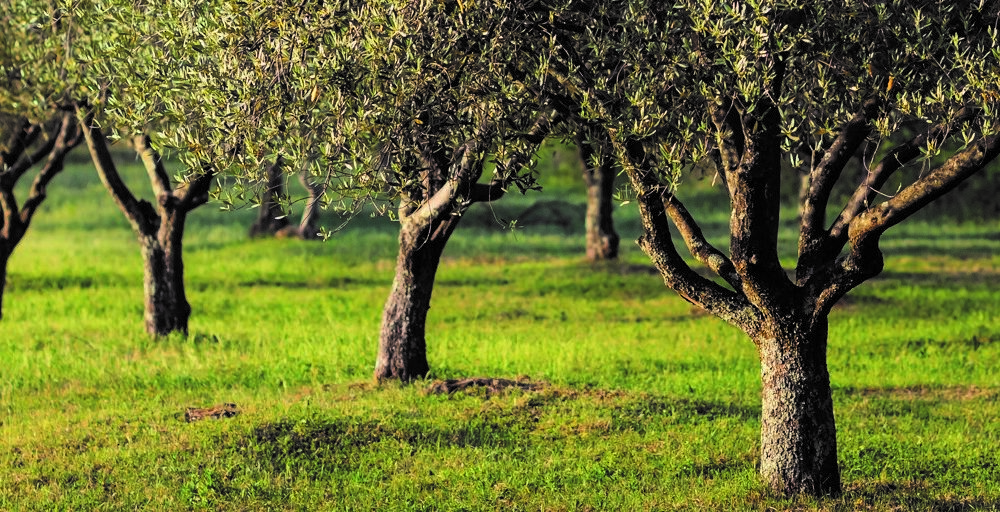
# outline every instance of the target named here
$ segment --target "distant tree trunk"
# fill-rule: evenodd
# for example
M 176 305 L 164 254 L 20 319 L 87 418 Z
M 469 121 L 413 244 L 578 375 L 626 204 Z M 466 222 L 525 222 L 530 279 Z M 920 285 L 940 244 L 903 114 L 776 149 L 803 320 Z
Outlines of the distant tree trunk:
M 834 410 L 826 359 L 827 323 L 824 317 L 810 325 L 809 319 L 767 324 L 755 335 L 762 367 L 761 477 L 771 489 L 787 494 L 805 493 L 818 496 L 838 493 L 840 489 Z
M 208 170 L 173 189 L 159 156 L 152 147 L 148 136 L 133 137 L 133 145 L 144 163 L 156 196 L 157 205 L 136 198 L 122 180 L 113 161 L 104 136 L 88 117 L 85 135 L 99 176 L 120 209 L 132 225 L 140 244 L 144 265 L 144 323 L 147 332 L 154 336 L 164 336 L 177 332 L 187 335 L 191 308 L 186 298 L 183 280 L 183 238 L 186 216 L 193 209 L 207 202 L 209 189 L 214 175 Z
M 611 152 L 606 148 L 597 147 L 577 136 L 576 143 L 582 160 L 583 174 L 587 189 L 587 207 L 585 221 L 587 259 L 592 261 L 617 259 L 620 239 L 614 228 L 613 219 L 613 201 L 615 174 Z
M 425 376 L 429 370 L 426 354 L 425 323 L 430 304 L 437 269 L 447 241 L 457 225 L 459 217 L 455 216 L 431 224 L 433 229 L 429 231 L 414 223 L 405 224 L 401 227 L 397 263 L 392 288 L 384 308 L 375 373 L 376 381 L 395 379 L 406 382 Z
M 6 285 L 7 269 L 9 258 L 11 251 L 4 242 L 0 241 L 0 319 L 3 319 L 3 297 Z
M 299 180 L 308 193 L 308 197 L 300 224 L 294 227 L 289 220 L 288 213 L 281 203 L 287 198 L 284 173 L 281 168 L 283 163 L 280 158 L 266 170 L 267 181 L 266 190 L 262 199 L 258 216 L 249 231 L 251 237 L 274 236 L 280 238 L 297 238 L 305 240 L 314 240 L 319 238 L 319 212 L 326 183 L 311 181 L 309 172 L 303 171 L 299 173 Z
M 250 228 L 249 233 L 250 237 L 273 236 L 291 224 L 281 204 L 281 200 L 286 196 L 284 176 L 282 169 L 282 161 L 280 157 L 266 169 L 266 189 L 262 198 L 257 218 Z
M 319 213 L 321 205 L 322 197 L 325 191 L 325 183 L 310 180 L 311 175 L 308 172 L 304 171 L 299 174 L 300 181 L 307 190 L 309 195 L 303 212 L 301 221 L 298 230 L 298 237 L 304 240 L 312 240 L 319 239 Z

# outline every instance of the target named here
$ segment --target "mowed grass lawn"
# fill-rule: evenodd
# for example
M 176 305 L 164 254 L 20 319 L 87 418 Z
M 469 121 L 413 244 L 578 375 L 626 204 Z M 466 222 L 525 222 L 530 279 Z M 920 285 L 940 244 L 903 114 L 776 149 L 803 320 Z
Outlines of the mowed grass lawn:
M 255 211 L 220 212 L 208 204 L 190 218 L 185 246 L 188 295 L 194 310 L 190 337 L 151 341 L 142 330 L 141 261 L 133 235 L 87 165 L 79 163 L 54 181 L 49 200 L 12 260 L 0 336 L 0 510 L 937 510 L 995 510 L 1000 502 L 1000 221 L 938 222 L 928 216 L 890 232 L 885 244 L 885 273 L 851 293 L 832 314 L 829 352 L 845 492 L 839 498 L 788 500 L 768 495 L 756 480 L 759 421 L 759 369 L 753 345 L 740 332 L 694 309 L 667 289 L 632 242 L 639 230 L 634 205 L 617 210 L 624 255 L 617 263 L 592 265 L 583 261 L 582 192 L 564 182 L 552 192 L 509 198 L 471 213 L 446 249 L 427 323 L 431 379 L 405 387 L 371 384 L 382 304 L 391 285 L 396 235 L 392 221 L 363 217 L 326 243 L 245 239 Z M 494 394 L 481 389 L 444 396 L 427 392 L 434 378 L 499 377 L 536 385 Z M 242 411 L 234 418 L 186 423 L 184 410 L 231 402 Z M 725 214 L 711 213 L 709 228 L 720 237 Z M 147 189 L 140 169 L 129 172 L 136 189 Z M 781 235 L 794 252 L 794 225 Z M 504 227 L 528 209 L 515 230 Z M 708 196 L 694 202 L 710 210 Z

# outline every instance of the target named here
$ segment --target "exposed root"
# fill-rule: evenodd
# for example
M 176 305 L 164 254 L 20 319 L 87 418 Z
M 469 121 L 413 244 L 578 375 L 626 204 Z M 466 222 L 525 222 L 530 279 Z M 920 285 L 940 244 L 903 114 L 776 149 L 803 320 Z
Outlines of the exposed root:
M 235 403 L 225 403 L 206 408 L 200 408 L 190 407 L 186 409 L 185 416 L 185 421 L 190 422 L 198 421 L 209 418 L 214 419 L 229 418 L 237 416 L 241 412 Z
M 489 396 L 502 393 L 513 388 L 525 391 L 536 391 L 545 387 L 544 383 L 532 382 L 522 377 L 516 380 L 481 377 L 472 377 L 474 378 L 439 380 L 435 381 L 425 390 L 425 394 L 452 394 L 459 391 L 480 391 Z

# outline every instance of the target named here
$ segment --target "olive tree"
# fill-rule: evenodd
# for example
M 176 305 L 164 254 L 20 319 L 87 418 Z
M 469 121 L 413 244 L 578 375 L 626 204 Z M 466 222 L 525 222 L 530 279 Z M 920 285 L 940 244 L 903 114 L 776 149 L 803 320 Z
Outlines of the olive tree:
M 148 101 L 151 90 L 161 86 L 176 87 L 176 83 L 156 77 L 156 49 L 134 43 L 127 57 L 107 51 L 121 40 L 138 42 L 141 26 L 137 17 L 125 20 L 112 3 L 60 0 L 19 0 L 0 7 L 3 18 L 3 77 L 0 109 L 22 120 L 14 124 L 11 144 L 4 148 L 5 183 L 13 184 L 42 153 L 33 153 L 14 164 L 17 150 L 22 150 L 44 130 L 52 130 L 46 146 L 50 158 L 39 174 L 18 219 L 12 193 L 4 194 L 4 212 L 11 211 L 4 226 L 10 235 L 3 245 L 13 248 L 44 195 L 45 185 L 61 167 L 64 154 L 85 139 L 103 183 L 135 229 L 142 248 L 145 272 L 145 324 L 151 334 L 162 335 L 177 331 L 186 333 L 190 308 L 184 295 L 181 244 L 185 216 L 193 208 L 205 202 L 212 175 L 211 168 L 189 176 L 175 189 L 150 136 L 165 137 L 167 132 L 184 129 L 191 122 L 162 115 L 162 107 Z M 155 197 L 154 203 L 137 199 L 119 176 L 110 154 L 108 134 L 131 141 L 149 174 Z M 47 115 L 56 119 L 43 127 Z
M 0 5 L 0 212 L 0 319 L 9 258 L 26 233 L 34 216 L 47 196 L 47 188 L 53 178 L 63 170 L 66 155 L 82 141 L 82 132 L 73 108 L 74 67 L 71 50 L 74 40 L 81 35 L 76 24 L 57 7 L 46 3 L 17 0 Z M 26 197 L 19 203 L 15 190 L 16 184 L 37 167 Z
M 839 298 L 884 268 L 879 242 L 884 232 L 982 169 L 1000 153 L 998 7 L 996 2 L 815 2 L 808 4 L 767 1 L 737 3 L 684 0 L 666 3 L 637 1 L 619 3 L 569 2 L 554 11 L 548 30 L 559 33 L 559 59 L 548 70 L 562 82 L 562 92 L 589 123 L 603 125 L 638 203 L 645 232 L 638 241 L 671 289 L 746 333 L 758 349 L 762 378 L 761 475 L 767 486 L 781 493 L 829 494 L 840 490 L 835 421 L 827 360 L 828 314 Z M 676 193 L 686 172 L 707 161 L 715 167 L 730 197 L 729 250 L 713 245 Z M 781 167 L 804 168 L 809 180 L 800 215 L 795 267 L 784 268 L 779 245 Z M 858 153 L 874 156 L 856 163 L 866 170 L 844 204 L 833 204 L 831 189 Z M 716 274 L 716 280 L 703 277 L 679 254 L 674 241 L 681 242 L 698 262 Z
M 178 142 L 210 161 L 220 148 L 238 150 L 242 165 L 230 169 L 238 187 L 219 196 L 226 203 L 247 198 L 240 192 L 245 183 L 262 180 L 261 170 L 279 159 L 290 169 L 306 169 L 326 182 L 339 207 L 355 213 L 363 204 L 394 217 L 400 228 L 396 274 L 383 314 L 375 378 L 408 381 L 427 374 L 425 324 L 439 260 L 463 213 L 476 202 L 497 200 L 514 186 L 523 191 L 535 187 L 530 158 L 547 133 L 553 120 L 539 98 L 547 83 L 537 60 L 524 61 L 523 45 L 538 37 L 527 22 L 532 15 L 522 3 L 493 1 L 477 3 L 390 0 L 364 3 L 310 1 L 289 3 L 276 0 L 256 3 L 253 9 L 239 9 L 225 2 L 199 4 L 196 15 L 183 11 L 184 0 L 174 0 L 156 14 L 161 28 L 157 47 L 165 49 L 158 60 L 171 69 L 184 65 L 192 75 L 182 88 L 165 89 L 152 96 L 199 120 L 194 129 L 184 131 Z M 205 27 L 218 27 L 220 33 L 211 42 L 204 35 Z M 129 52 L 125 40 L 115 52 Z

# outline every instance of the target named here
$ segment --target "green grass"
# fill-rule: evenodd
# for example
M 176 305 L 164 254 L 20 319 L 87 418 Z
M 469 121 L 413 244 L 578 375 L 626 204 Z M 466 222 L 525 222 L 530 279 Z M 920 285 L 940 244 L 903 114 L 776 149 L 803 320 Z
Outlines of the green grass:
M 851 293 L 831 315 L 830 358 L 845 493 L 840 498 L 789 500 L 768 495 L 756 479 L 759 426 L 759 369 L 753 345 L 737 330 L 698 312 L 667 289 L 632 242 L 640 225 L 631 206 L 618 210 L 624 250 L 621 263 L 594 266 L 583 261 L 582 224 L 533 222 L 513 230 L 503 228 L 537 201 L 562 201 L 554 206 L 575 213 L 583 202 L 569 159 L 554 160 L 564 168 L 551 183 L 560 193 L 512 197 L 470 213 L 445 252 L 427 325 L 432 378 L 491 376 L 546 383 L 539 391 L 426 394 L 427 384 L 376 387 L 370 383 L 382 304 L 392 279 L 396 225 L 384 220 L 364 218 L 326 243 L 244 239 L 255 210 L 221 213 L 207 206 L 192 215 L 185 246 L 189 299 L 194 308 L 190 337 L 152 341 L 142 332 L 141 262 L 130 230 L 86 166 L 75 166 L 58 178 L 35 224 L 12 260 L 0 337 L 0 510 L 990 510 L 1000 508 L 1000 323 L 998 220 L 938 224 L 923 220 L 891 231 L 885 244 L 885 273 Z M 184 423 L 185 408 L 235 401 L 243 414 L 225 420 Z M 724 227 L 725 217 L 706 208 L 711 226 Z M 145 189 L 134 168 L 129 179 Z

